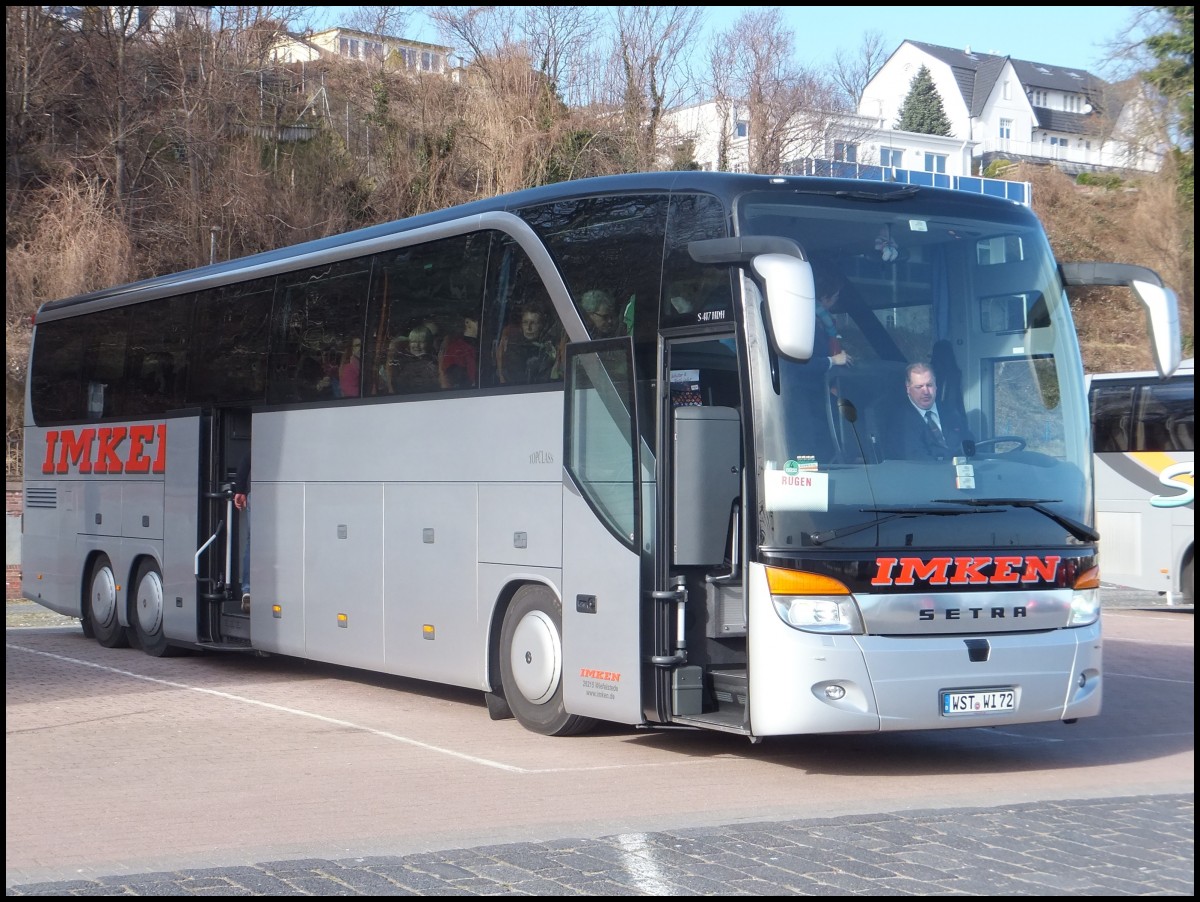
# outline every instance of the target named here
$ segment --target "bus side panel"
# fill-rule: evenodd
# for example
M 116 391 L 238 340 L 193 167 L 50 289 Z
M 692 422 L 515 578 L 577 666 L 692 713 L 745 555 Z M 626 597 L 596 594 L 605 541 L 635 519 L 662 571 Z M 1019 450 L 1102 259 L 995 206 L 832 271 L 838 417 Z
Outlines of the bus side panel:
M 389 484 L 384 487 L 383 583 L 385 652 L 388 672 L 462 686 L 479 687 L 486 615 L 479 611 L 477 580 L 476 486 L 472 483 Z
M 306 486 L 304 512 L 305 546 L 314 550 L 304 555 L 305 654 L 311 659 L 376 670 L 384 669 L 383 568 L 383 486 L 369 483 L 317 483 Z
M 264 475 L 252 480 L 251 505 L 252 510 L 251 573 L 251 639 L 255 648 L 275 653 L 302 656 L 305 652 L 305 573 L 304 562 L 306 555 L 304 514 L 305 510 L 305 485 L 293 482 L 283 483 L 266 481 L 264 467 L 257 471 Z
M 82 587 L 86 575 L 82 573 L 82 561 L 77 560 L 74 536 L 78 533 L 75 485 L 70 482 L 34 476 L 33 467 L 29 466 L 24 485 L 25 498 L 21 539 L 22 595 L 58 613 L 75 617 L 81 617 Z M 26 448 L 31 451 L 41 443 L 45 430 L 28 429 L 25 436 Z M 32 454 L 27 454 L 27 462 L 32 462 Z
M 563 492 L 563 517 L 562 680 L 564 704 L 567 712 L 623 724 L 636 724 L 644 722 L 642 703 L 642 664 L 639 634 L 641 619 L 640 561 L 637 553 L 624 546 L 611 534 L 582 497 L 575 491 Z
M 199 416 L 167 420 L 166 464 L 162 488 L 164 511 L 162 522 L 162 547 L 160 564 L 164 598 L 163 631 L 168 638 L 193 643 L 198 637 L 198 588 L 195 571 L 195 555 L 202 541 L 198 539 L 199 494 L 203 487 L 199 485 L 200 427 Z M 224 553 L 223 537 L 207 553 Z

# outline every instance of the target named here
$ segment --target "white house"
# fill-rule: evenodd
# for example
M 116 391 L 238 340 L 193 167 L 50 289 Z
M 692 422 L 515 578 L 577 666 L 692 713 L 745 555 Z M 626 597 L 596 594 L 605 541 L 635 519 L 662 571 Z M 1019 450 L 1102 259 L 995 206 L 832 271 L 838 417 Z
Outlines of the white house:
M 874 117 L 824 113 L 810 115 L 797 110 L 793 139 L 784 152 L 785 172 L 812 174 L 820 172 L 821 162 L 921 171 L 954 177 L 970 175 L 973 156 L 973 144 L 958 137 L 945 137 L 884 128 L 879 120 Z M 722 168 L 720 158 L 721 132 L 727 133 L 725 168 L 731 171 L 746 171 L 749 157 L 749 116 L 735 105 L 726 109 L 713 100 L 671 111 L 666 120 L 672 137 L 678 143 L 691 142 L 693 159 L 705 170 Z
M 881 131 L 894 128 L 913 80 L 923 65 L 929 70 L 951 125 L 952 135 L 970 144 L 978 172 L 994 160 L 1023 160 L 1051 162 L 1072 173 L 1088 170 L 1117 169 L 1157 170 L 1161 164 L 1162 148 L 1148 146 L 1137 134 L 1137 97 L 1122 98 L 1118 89 L 1087 72 L 1001 56 L 905 40 L 865 88 L 858 107 L 860 116 L 875 118 Z
M 396 37 L 370 33 L 346 28 L 337 27 L 307 35 L 284 34 L 276 42 L 272 50 L 272 59 L 279 63 L 312 62 L 321 58 L 360 61 L 384 60 L 410 71 L 443 74 L 452 68 L 450 57 L 453 48 Z

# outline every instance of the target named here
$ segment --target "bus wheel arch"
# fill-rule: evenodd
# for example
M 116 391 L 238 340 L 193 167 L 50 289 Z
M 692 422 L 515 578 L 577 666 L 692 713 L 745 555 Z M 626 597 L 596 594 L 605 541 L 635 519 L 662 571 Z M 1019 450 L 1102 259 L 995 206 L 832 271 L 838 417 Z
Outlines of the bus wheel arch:
M 497 658 L 503 697 L 512 713 L 525 728 L 544 735 L 563 736 L 582 733 L 594 726 L 594 719 L 567 713 L 564 708 L 562 678 L 561 601 L 551 588 L 537 583 L 525 583 L 516 588 L 504 610 L 500 629 Z
M 1181 577 L 1180 581 L 1181 591 L 1187 603 L 1194 604 L 1194 545 L 1188 547 L 1188 549 L 1184 556 L 1184 561 L 1181 570 Z
M 166 605 L 160 569 L 156 561 L 151 556 L 143 556 L 137 560 L 127 595 L 128 619 L 138 644 L 147 654 L 157 657 L 172 656 L 176 650 L 168 642 L 163 630 Z
M 111 561 L 106 554 L 99 552 L 90 557 L 84 593 L 83 615 L 88 619 L 91 634 L 102 646 L 110 648 L 124 647 L 128 645 L 128 633 L 120 621 L 120 590 Z M 85 626 L 85 635 L 89 630 Z

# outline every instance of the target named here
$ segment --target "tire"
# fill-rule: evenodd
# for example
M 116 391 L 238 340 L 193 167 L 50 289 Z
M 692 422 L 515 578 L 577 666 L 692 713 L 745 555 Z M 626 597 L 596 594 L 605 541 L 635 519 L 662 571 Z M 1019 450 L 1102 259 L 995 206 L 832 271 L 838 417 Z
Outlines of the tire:
M 100 555 L 93 565 L 88 584 L 87 614 L 94 636 L 101 646 L 111 648 L 126 647 L 128 643 L 128 635 L 125 628 L 120 624 L 118 615 L 119 605 L 117 584 L 110 560 L 104 555 Z
M 134 592 L 130 599 L 131 608 L 129 615 L 139 646 L 148 654 L 155 657 L 172 656 L 176 651 L 168 642 L 163 632 L 164 608 L 164 599 L 161 576 L 157 566 L 151 559 L 145 559 L 139 566 L 134 582 Z
M 561 604 L 554 594 L 544 586 L 526 585 L 517 591 L 504 617 L 500 640 L 500 665 L 504 696 L 516 719 L 526 728 L 535 733 L 554 736 L 574 735 L 592 728 L 596 722 L 591 718 L 566 713 L 563 703 L 562 675 Z
M 1186 603 L 1190 604 L 1194 604 L 1194 557 L 1190 557 L 1184 566 L 1182 574 L 1181 585 Z

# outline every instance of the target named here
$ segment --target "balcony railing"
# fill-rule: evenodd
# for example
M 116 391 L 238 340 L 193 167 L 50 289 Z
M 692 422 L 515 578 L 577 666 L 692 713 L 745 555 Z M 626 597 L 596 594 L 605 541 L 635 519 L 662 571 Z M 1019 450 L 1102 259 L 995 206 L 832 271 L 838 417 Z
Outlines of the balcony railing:
M 787 167 L 790 174 L 846 178 L 891 182 L 918 186 L 954 189 L 1011 200 L 1029 206 L 1032 199 L 1032 188 L 1031 183 L 970 176 L 962 176 L 880 166 L 810 158 L 794 162 Z

